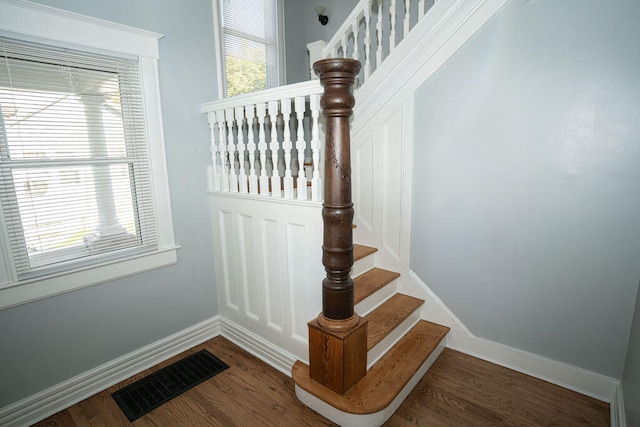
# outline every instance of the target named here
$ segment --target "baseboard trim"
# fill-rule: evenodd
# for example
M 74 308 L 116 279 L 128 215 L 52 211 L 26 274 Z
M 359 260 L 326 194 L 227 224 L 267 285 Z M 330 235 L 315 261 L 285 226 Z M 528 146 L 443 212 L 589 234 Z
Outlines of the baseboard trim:
M 610 425 L 613 427 L 627 427 L 626 416 L 622 384 L 620 382 L 616 388 L 615 396 L 611 404 L 611 420 Z
M 220 319 L 218 315 L 206 320 L 99 366 L 5 407 L 0 409 L 0 425 L 7 427 L 31 425 L 73 405 L 111 386 L 220 334 Z
M 293 365 L 298 359 L 296 356 L 270 342 L 256 334 L 226 318 L 221 318 L 221 335 L 225 338 L 237 345 L 258 358 L 291 378 Z
M 444 325 L 451 328 L 448 338 L 447 347 L 526 374 L 611 404 L 612 408 L 620 384 L 619 380 L 538 355 L 475 336 L 462 323 L 415 273 L 411 270 L 409 282 L 413 293 L 417 292 L 425 300 L 424 309 L 422 313 L 423 319 Z

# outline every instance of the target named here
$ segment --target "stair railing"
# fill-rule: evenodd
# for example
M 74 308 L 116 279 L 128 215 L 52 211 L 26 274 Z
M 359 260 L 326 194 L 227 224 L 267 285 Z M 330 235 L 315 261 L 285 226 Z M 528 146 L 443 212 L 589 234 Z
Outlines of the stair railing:
M 356 80 L 355 87 L 361 86 L 380 65 L 383 61 L 408 34 L 415 25 L 438 0 L 361 0 L 328 43 L 315 42 L 308 45 L 311 61 L 311 70 L 317 57 L 328 58 L 353 58 L 363 63 L 362 70 Z
M 210 147 L 212 162 L 209 172 L 209 186 L 211 191 L 241 195 L 316 201 L 322 201 L 321 156 L 320 107 L 319 102 L 322 86 L 315 80 L 214 101 L 203 105 L 202 112 L 207 113 L 210 130 Z

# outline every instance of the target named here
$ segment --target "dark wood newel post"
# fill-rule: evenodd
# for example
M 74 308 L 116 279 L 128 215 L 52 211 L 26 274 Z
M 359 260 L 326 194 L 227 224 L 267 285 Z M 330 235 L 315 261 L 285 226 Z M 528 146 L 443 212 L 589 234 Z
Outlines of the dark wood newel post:
M 326 120 L 326 131 L 323 219 L 324 224 L 323 253 L 322 261 L 326 271 L 326 277 L 323 281 L 323 313 L 318 319 L 321 326 L 330 330 L 343 330 L 352 328 L 359 322 L 354 312 L 354 291 L 350 271 L 353 264 L 353 250 L 352 225 L 354 214 L 351 191 L 350 126 L 349 122 L 355 102 L 352 87 L 361 65 L 357 60 L 341 58 L 332 58 L 316 62 L 313 67 L 324 89 L 320 104 Z
M 354 285 L 350 275 L 353 259 L 352 223 L 354 214 L 351 192 L 350 119 L 355 102 L 352 92 L 352 86 L 362 64 L 353 59 L 335 58 L 317 61 L 313 67 L 325 90 L 320 102 L 326 121 L 324 200 L 322 213 L 324 225 L 322 261 L 327 274 L 322 284 L 322 297 L 323 311 L 317 318 L 309 323 L 309 366 L 311 379 L 342 395 L 366 375 L 367 347 L 367 321 L 354 313 Z

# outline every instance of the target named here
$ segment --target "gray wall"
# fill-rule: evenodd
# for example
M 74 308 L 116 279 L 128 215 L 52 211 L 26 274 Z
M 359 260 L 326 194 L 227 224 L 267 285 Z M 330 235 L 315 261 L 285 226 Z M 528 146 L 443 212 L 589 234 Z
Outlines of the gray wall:
M 623 392 L 625 400 L 626 420 L 628 426 L 640 426 L 640 329 L 640 290 L 636 299 L 635 313 L 634 315 L 626 361 L 622 382 L 623 386 Z
M 344 21 L 358 3 L 358 0 L 324 0 L 320 1 L 312 0 L 304 0 L 305 5 L 304 18 L 306 29 L 306 43 L 323 40 L 328 42 L 335 34 Z M 324 5 L 327 9 L 325 13 L 329 18 L 328 24 L 324 26 L 319 22 L 315 7 L 319 5 Z
M 303 17 L 307 6 L 305 2 L 300 0 L 284 0 L 285 32 L 285 39 L 286 79 L 287 84 L 295 83 L 309 80 L 309 63 L 306 45 L 305 24 Z
M 182 246 L 178 253 L 178 263 L 173 266 L 0 311 L 0 407 L 4 406 L 197 323 L 217 314 L 217 306 L 212 263 L 212 246 L 206 190 L 206 167 L 209 162 L 208 138 L 209 134 L 205 116 L 199 112 L 201 103 L 217 98 L 211 0 L 191 0 L 187 2 L 168 0 L 112 0 L 103 2 L 80 0 L 39 0 L 40 3 L 161 33 L 159 72 L 168 167 L 176 241 Z
M 412 268 L 475 335 L 619 379 L 623 373 L 640 272 L 640 70 L 640 4 L 635 0 L 604 2 L 597 0 L 512 0 L 418 91 L 416 101 L 416 133 L 412 249 Z
M 359 1 L 355 0 L 325 0 L 321 1 L 309 0 L 284 0 L 285 18 L 285 36 L 287 79 L 287 83 L 294 83 L 309 80 L 309 58 L 306 46 L 309 43 L 320 40 L 329 41 Z M 325 13 L 329 16 L 329 23 L 325 26 L 321 25 L 314 8 L 321 4 L 328 8 Z

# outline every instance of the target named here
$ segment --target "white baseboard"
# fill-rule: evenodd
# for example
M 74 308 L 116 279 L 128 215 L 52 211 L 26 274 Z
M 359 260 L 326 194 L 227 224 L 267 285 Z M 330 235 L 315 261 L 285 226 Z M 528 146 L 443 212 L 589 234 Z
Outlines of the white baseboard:
M 615 397 L 611 403 L 611 420 L 610 425 L 613 427 L 626 427 L 626 416 L 622 384 L 621 383 L 617 385 Z
M 218 315 L 197 324 L 92 369 L 19 401 L 0 409 L 0 425 L 7 427 L 31 425 L 73 405 L 109 387 L 214 337 L 220 335 L 220 320 Z
M 298 359 L 296 356 L 281 348 L 239 325 L 225 318 L 221 318 L 221 335 L 227 339 L 291 378 L 293 365 Z
M 451 348 L 546 381 L 610 403 L 613 411 L 613 404 L 620 385 L 619 380 L 531 353 L 478 337 L 474 336 L 419 277 L 411 270 L 410 277 L 410 286 L 413 292 L 419 293 L 421 298 L 425 299 L 424 309 L 422 315 L 424 319 L 450 327 L 451 331 L 448 336 L 447 347 Z

